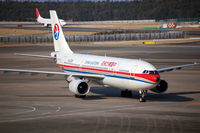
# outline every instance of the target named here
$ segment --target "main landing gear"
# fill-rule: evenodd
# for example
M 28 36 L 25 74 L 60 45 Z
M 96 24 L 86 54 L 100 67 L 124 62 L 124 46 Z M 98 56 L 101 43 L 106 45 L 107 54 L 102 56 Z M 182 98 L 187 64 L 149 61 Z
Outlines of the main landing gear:
M 121 92 L 121 96 L 124 97 L 132 97 L 132 91 L 129 91 L 127 88 L 126 90 L 122 90 Z
M 146 102 L 145 95 L 147 92 L 147 90 L 140 90 L 139 92 L 140 96 L 139 101 L 142 102 Z
M 145 96 L 147 92 L 147 90 L 140 90 L 139 93 L 140 97 L 139 95 L 139 101 L 142 102 L 146 102 Z M 132 91 L 131 91 L 127 89 L 126 90 L 122 90 L 121 92 L 121 96 L 124 97 L 132 97 Z

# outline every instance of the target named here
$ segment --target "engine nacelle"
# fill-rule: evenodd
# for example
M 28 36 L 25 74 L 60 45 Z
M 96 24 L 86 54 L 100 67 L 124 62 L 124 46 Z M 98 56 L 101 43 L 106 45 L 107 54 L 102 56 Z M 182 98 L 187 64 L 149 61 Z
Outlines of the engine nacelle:
M 155 88 L 151 89 L 150 90 L 157 93 L 161 93 L 165 92 L 168 88 L 168 83 L 164 80 L 160 80 L 160 82 Z
M 57 52 L 51 52 L 50 56 L 54 58 L 56 58 L 57 54 Z
M 89 92 L 90 88 L 86 82 L 80 79 L 76 79 L 72 80 L 69 84 L 69 90 L 73 93 L 77 95 L 85 95 Z

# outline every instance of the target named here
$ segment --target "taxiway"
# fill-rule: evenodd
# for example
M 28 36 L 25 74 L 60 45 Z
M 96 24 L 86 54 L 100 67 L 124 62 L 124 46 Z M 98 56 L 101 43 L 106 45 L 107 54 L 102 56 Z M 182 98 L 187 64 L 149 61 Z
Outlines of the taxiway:
M 148 132 L 157 133 L 199 133 L 200 117 L 200 65 L 170 72 L 162 73 L 161 77 L 165 79 L 169 84 L 169 88 L 167 92 L 163 94 L 156 94 L 152 92 L 148 92 L 146 104 L 138 102 L 138 92 L 133 92 L 133 97 L 129 98 L 120 97 L 120 89 L 114 88 L 107 88 L 97 85 L 93 85 L 90 92 L 85 100 L 76 98 L 68 91 L 68 85 L 62 76 L 57 76 L 47 77 L 44 75 L 37 75 L 10 73 L 0 73 L 0 131 L 4 133 L 16 132 L 25 133 L 45 132 L 52 133 L 80 132 L 101 133 L 107 132 L 112 133 Z M 143 45 L 139 46 L 135 45 L 74 45 L 71 46 L 72 50 L 79 53 L 87 53 L 117 57 L 142 59 L 150 62 L 158 68 L 195 62 L 200 62 L 200 42 L 192 43 L 172 45 Z M 50 52 L 53 51 L 53 46 L 39 46 L 29 45 L 31 46 L 11 47 L 0 47 L 0 68 L 7 68 L 28 69 L 39 70 L 45 70 L 60 71 L 52 59 L 47 59 L 18 56 L 13 55 L 13 53 L 25 53 L 49 55 Z

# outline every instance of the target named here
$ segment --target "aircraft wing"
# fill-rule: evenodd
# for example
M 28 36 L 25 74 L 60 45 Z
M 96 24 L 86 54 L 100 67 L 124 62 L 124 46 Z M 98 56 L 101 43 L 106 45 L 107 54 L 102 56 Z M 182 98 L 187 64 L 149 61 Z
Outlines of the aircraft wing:
M 168 71 L 171 71 L 175 69 L 180 69 L 184 67 L 195 66 L 196 65 L 200 65 L 200 63 L 195 63 L 191 64 L 187 64 L 174 66 L 163 68 L 158 69 L 156 70 L 160 73 Z
M 68 72 L 62 72 L 50 71 L 46 71 L 30 70 L 14 69 L 4 69 L 0 68 L 0 71 L 3 71 L 5 73 L 14 72 L 18 72 L 19 74 L 30 73 L 32 75 L 42 74 L 46 74 L 47 76 L 56 75 L 70 76 L 84 78 L 90 78 L 99 79 L 103 79 L 104 77 L 103 75 L 99 75 L 85 74 L 74 73 Z

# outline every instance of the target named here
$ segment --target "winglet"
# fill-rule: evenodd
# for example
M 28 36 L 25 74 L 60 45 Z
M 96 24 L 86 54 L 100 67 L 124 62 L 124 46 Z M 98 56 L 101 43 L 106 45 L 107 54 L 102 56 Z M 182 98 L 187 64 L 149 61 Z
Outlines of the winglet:
M 37 19 L 38 19 L 40 15 L 38 9 L 36 7 L 36 15 Z

